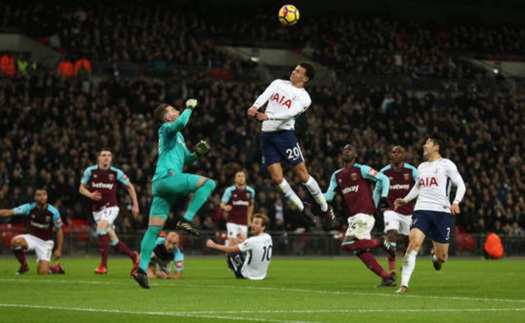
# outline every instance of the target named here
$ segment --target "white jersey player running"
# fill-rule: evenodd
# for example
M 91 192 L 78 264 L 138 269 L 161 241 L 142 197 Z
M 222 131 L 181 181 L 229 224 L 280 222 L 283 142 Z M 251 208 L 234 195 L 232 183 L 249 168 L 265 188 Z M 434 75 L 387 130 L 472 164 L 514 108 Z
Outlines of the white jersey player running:
M 452 161 L 441 157 L 440 150 L 444 146 L 441 140 L 434 136 L 427 140 L 423 147 L 423 156 L 427 161 L 422 163 L 418 168 L 418 175 L 416 183 L 406 197 L 396 199 L 395 204 L 396 209 L 417 197 L 413 217 L 413 221 L 410 233 L 408 249 L 403 260 L 401 286 L 396 293 L 404 293 L 408 291 L 408 284 L 415 267 L 416 256 L 426 236 L 431 232 L 433 241 L 432 260 L 435 269 L 440 270 L 448 255 L 450 235 L 452 224 L 452 214 L 460 214 L 459 204 L 462 200 L 466 190 L 464 182 L 455 165 Z M 450 201 L 451 183 L 457 187 L 456 195 L 451 205 Z
M 239 244 L 226 246 L 216 243 L 210 239 L 207 240 L 206 245 L 207 247 L 228 253 L 231 267 L 235 274 L 236 278 L 243 278 L 253 280 L 261 280 L 266 277 L 272 254 L 272 238 L 265 231 L 269 223 L 268 216 L 260 214 L 254 214 L 251 225 L 252 237 L 248 238 L 241 233 L 238 234 Z
M 317 182 L 309 173 L 305 164 L 303 155 L 294 131 L 295 118 L 306 111 L 312 103 L 310 96 L 304 86 L 315 77 L 315 69 L 312 63 L 300 62 L 291 73 L 289 80 L 274 80 L 256 100 L 247 112 L 248 116 L 253 117 L 262 122 L 261 146 L 263 167 L 267 168 L 272 180 L 288 201 L 295 205 L 310 221 L 310 225 L 315 225 L 316 220 L 309 208 L 305 206 L 301 200 L 284 177 L 281 162 L 285 161 L 293 166 L 294 172 L 301 182 L 307 189 L 319 206 L 322 212 L 329 218 L 333 220 L 333 212 L 327 203 Z M 265 112 L 259 112 L 260 108 L 267 103 Z

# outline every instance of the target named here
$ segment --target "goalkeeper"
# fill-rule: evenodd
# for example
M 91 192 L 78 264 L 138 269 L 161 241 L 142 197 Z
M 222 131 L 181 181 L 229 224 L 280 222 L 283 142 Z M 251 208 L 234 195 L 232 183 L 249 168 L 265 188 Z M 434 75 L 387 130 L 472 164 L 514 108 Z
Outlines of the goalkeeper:
M 132 275 L 142 288 L 149 288 L 148 280 L 146 274 L 151 255 L 158 237 L 165 224 L 172 206 L 178 196 L 194 193 L 193 197 L 184 216 L 177 224 L 177 229 L 181 230 L 196 236 L 200 235 L 191 223 L 195 215 L 216 187 L 215 181 L 199 175 L 183 173 L 183 167 L 196 161 L 198 157 L 207 154 L 211 149 L 205 141 L 198 142 L 195 148 L 195 153 L 190 153 L 186 146 L 184 137 L 181 132 L 187 125 L 193 110 L 197 105 L 197 100 L 189 98 L 186 102 L 186 108 L 183 112 L 166 103 L 160 104 L 154 112 L 155 121 L 160 125 L 158 132 L 159 138 L 158 144 L 159 154 L 156 170 L 152 180 L 152 191 L 153 199 L 150 211 L 148 228 L 142 240 L 139 267 Z

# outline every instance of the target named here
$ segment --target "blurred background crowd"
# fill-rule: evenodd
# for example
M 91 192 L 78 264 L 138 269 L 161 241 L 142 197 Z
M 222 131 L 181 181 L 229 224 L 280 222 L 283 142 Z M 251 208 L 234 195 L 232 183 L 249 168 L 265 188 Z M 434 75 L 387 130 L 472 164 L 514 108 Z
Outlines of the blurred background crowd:
M 380 169 L 389 163 L 388 153 L 395 144 L 405 146 L 408 163 L 417 166 L 422 160 L 422 145 L 430 133 L 441 132 L 447 142 L 442 154 L 456 163 L 467 185 L 467 192 L 455 226 L 463 232 L 522 236 L 525 225 L 525 140 L 525 89 L 523 80 L 492 72 L 465 59 L 465 55 L 508 57 L 516 59 L 525 54 L 525 27 L 517 25 L 487 25 L 465 21 L 439 26 L 421 21 L 378 16 L 360 18 L 335 14 L 303 18 L 298 26 L 289 28 L 279 26 L 274 13 L 265 4 L 247 14 L 244 10 L 218 11 L 217 7 L 196 6 L 135 1 L 130 4 L 69 1 L 51 5 L 44 2 L 6 1 L 0 13 L 0 27 L 6 32 L 22 34 L 61 54 L 61 63 L 52 68 L 37 65 L 27 53 L 4 51 L 0 56 L 15 59 L 15 71 L 4 70 L 0 79 L 0 208 L 9 208 L 32 201 L 34 188 L 44 185 L 49 188 L 51 202 L 59 209 L 66 224 L 76 219 L 92 221 L 90 202 L 77 192 L 84 168 L 96 163 L 96 150 L 106 145 L 114 149 L 113 164 L 125 172 L 136 187 L 142 216 L 135 220 L 131 215 L 131 202 L 126 190 L 120 191 L 121 213 L 117 222 L 120 232 L 137 232 L 146 228 L 151 195 L 150 179 L 154 171 L 157 154 L 157 135 L 152 112 L 159 103 L 166 102 L 182 108 L 186 99 L 196 97 L 200 103 L 184 133 L 190 149 L 200 140 L 207 140 L 212 148 L 211 155 L 186 168 L 188 172 L 203 174 L 217 181 L 217 189 L 195 220 L 201 229 L 224 230 L 224 220 L 218 206 L 224 189 L 232 183 L 234 170 L 244 167 L 248 172 L 248 184 L 256 190 L 256 210 L 270 214 L 272 230 L 294 230 L 305 226 L 299 213 L 284 202 L 260 164 L 259 138 L 260 124 L 246 115 L 246 111 L 271 80 L 260 63 L 222 50 L 222 46 L 263 46 L 286 49 L 305 56 L 332 72 L 307 88 L 314 102 L 310 109 L 296 121 L 296 129 L 309 170 L 325 191 L 332 173 L 340 167 L 339 151 L 347 143 L 355 145 L 359 152 L 358 162 Z M 188 201 L 182 197 L 169 218 L 167 228 L 173 229 Z M 308 194 L 294 178 L 288 167 L 286 176 L 305 200 Z M 334 201 L 335 213 L 342 219 L 346 218 L 341 198 Z M 287 78 L 294 66 L 275 72 L 278 78 Z M 324 222 L 317 230 L 331 230 Z M 217 10 L 215 15 L 203 14 L 206 10 Z M 147 73 L 151 66 L 156 73 Z

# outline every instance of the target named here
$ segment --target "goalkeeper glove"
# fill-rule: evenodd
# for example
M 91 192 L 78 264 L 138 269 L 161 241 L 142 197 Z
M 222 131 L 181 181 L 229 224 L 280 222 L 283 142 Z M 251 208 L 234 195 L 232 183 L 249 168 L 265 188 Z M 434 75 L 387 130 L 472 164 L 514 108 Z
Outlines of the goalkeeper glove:
M 195 148 L 195 151 L 196 155 L 200 157 L 201 156 L 206 154 L 210 151 L 210 147 L 208 143 L 206 141 L 202 140 L 198 142 Z
M 381 197 L 378 206 L 378 210 L 381 211 L 385 209 L 389 209 L 390 206 L 389 205 L 388 201 L 386 197 Z
M 186 102 L 186 108 L 194 109 L 197 105 L 198 101 L 195 99 L 188 99 Z

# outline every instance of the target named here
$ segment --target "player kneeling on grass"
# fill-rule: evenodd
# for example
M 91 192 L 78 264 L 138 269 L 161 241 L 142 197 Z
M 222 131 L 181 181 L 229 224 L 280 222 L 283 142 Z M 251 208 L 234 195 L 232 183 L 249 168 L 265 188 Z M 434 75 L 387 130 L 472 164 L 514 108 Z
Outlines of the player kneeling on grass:
M 53 266 L 50 266 L 51 255 L 55 261 L 60 258 L 62 250 L 63 238 L 62 222 L 58 210 L 48 203 L 48 196 L 46 188 L 38 188 L 34 195 L 34 202 L 21 205 L 12 209 L 0 209 L 0 216 L 24 215 L 29 216 L 28 221 L 28 233 L 15 236 L 11 241 L 11 248 L 21 265 L 16 274 L 21 275 L 28 271 L 29 267 L 26 261 L 25 255 L 26 251 L 35 251 L 37 257 L 38 265 L 37 273 L 40 275 L 53 274 L 63 274 L 64 270 L 58 262 Z M 57 240 L 57 248 L 53 254 L 54 243 L 53 236 L 54 227 L 56 228 Z
M 184 255 L 180 247 L 179 236 L 176 232 L 171 232 L 166 235 L 162 234 L 157 240 L 153 251 L 151 257 L 147 272 L 147 277 L 150 279 L 156 278 L 165 279 L 178 279 L 182 278 L 184 258 Z M 170 274 L 172 261 L 174 264 L 174 272 Z M 132 268 L 131 274 L 136 271 L 138 264 Z
M 251 226 L 252 237 L 248 238 L 242 233 L 238 234 L 239 243 L 235 245 L 230 245 L 226 246 L 221 244 L 216 243 L 210 239 L 207 240 L 206 245 L 209 248 L 218 250 L 229 254 L 229 260 L 231 267 L 235 274 L 236 278 L 244 278 L 252 280 L 261 280 L 266 277 L 269 264 L 271 260 L 272 252 L 272 239 L 270 235 L 265 232 L 269 224 L 269 220 L 266 215 L 258 213 L 253 215 Z

